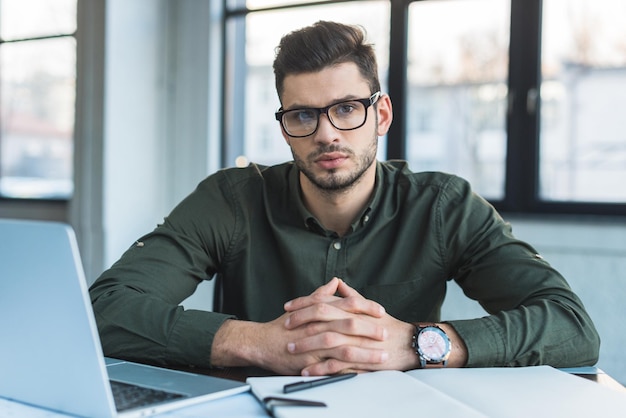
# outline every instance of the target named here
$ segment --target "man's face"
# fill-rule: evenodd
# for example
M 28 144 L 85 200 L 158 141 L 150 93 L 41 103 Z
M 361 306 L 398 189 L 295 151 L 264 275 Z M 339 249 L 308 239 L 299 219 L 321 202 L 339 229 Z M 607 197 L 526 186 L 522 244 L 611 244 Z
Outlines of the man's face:
M 364 125 L 354 130 L 344 131 L 336 129 L 329 121 L 327 115 L 320 115 L 317 131 L 309 136 L 301 138 L 290 137 L 283 130 L 283 135 L 291 149 L 296 164 L 305 177 L 302 181 L 308 181 L 318 188 L 329 192 L 348 190 L 362 179 L 365 173 L 375 170 L 378 137 L 386 133 L 391 122 L 391 106 L 388 96 L 384 95 L 378 100 L 376 108 L 372 106 L 367 108 L 367 119 Z M 306 107 L 321 108 L 342 101 L 369 98 L 372 94 L 367 82 L 361 75 L 355 63 L 344 63 L 326 68 L 319 72 L 289 75 L 284 79 L 282 101 L 283 109 L 288 110 Z

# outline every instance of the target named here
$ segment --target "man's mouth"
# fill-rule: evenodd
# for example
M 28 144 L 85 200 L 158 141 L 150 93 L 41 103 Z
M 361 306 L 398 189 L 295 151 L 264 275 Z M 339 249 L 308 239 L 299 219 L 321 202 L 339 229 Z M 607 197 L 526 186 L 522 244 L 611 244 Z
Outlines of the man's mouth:
M 331 169 L 336 168 L 343 164 L 348 158 L 346 154 L 338 152 L 332 152 L 330 153 L 325 153 L 321 155 L 315 159 L 315 163 L 321 167 L 325 169 Z

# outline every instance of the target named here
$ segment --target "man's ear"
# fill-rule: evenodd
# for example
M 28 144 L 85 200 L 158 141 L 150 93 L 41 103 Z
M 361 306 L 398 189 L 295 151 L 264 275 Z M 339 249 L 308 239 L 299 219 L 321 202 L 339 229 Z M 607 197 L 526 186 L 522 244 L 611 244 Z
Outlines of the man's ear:
M 389 129 L 393 119 L 393 115 L 392 104 L 389 95 L 383 94 L 379 99 L 376 104 L 376 109 L 378 118 L 377 135 L 379 136 L 383 136 L 387 133 Z

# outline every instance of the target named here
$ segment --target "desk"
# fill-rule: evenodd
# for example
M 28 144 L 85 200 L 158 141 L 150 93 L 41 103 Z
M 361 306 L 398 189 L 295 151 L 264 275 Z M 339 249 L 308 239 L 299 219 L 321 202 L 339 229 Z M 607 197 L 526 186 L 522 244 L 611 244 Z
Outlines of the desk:
M 599 384 L 621 392 L 626 393 L 626 387 L 624 386 L 607 374 L 603 373 L 590 374 L 575 373 L 571 373 L 577 376 L 593 381 Z
M 245 393 L 226 398 L 160 415 L 166 417 L 182 417 L 186 418 L 206 416 L 217 416 L 226 418 L 233 417 L 256 417 L 265 418 L 269 415 L 251 393 Z M 48 411 L 35 408 L 0 398 L 0 416 L 4 417 L 59 418 L 66 418 L 66 416 Z M 209 370 L 192 368 L 187 370 L 192 372 L 243 381 L 250 376 L 268 376 L 272 374 L 262 369 L 250 368 L 236 368 L 214 369 Z M 570 369 L 577 372 L 576 375 L 622 393 L 626 394 L 626 388 L 608 375 L 599 370 L 590 368 L 586 369 Z
M 235 380 L 244 381 L 249 377 L 271 376 L 275 374 L 263 369 L 251 367 L 242 367 L 240 368 L 223 368 L 209 369 L 187 368 L 177 368 L 177 369 L 199 374 L 203 374 Z M 585 379 L 590 380 L 604 386 L 626 393 L 626 387 L 621 384 L 609 375 L 598 369 L 593 367 L 586 368 L 562 369 L 565 371 Z

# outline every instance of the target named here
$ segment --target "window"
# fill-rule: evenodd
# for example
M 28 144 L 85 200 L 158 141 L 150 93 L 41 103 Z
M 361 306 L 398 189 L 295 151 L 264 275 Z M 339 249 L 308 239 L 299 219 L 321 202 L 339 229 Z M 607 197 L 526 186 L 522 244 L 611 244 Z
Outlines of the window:
M 389 6 L 387 1 L 362 1 L 281 9 L 267 8 L 248 13 L 244 17 L 236 16 L 227 22 L 228 27 L 227 32 L 230 36 L 226 50 L 234 52 L 228 57 L 226 74 L 234 74 L 234 80 L 227 80 L 225 84 L 231 87 L 227 94 L 231 99 L 230 115 L 227 119 L 227 142 L 231 147 L 225 158 L 224 165 L 233 165 L 236 160 L 245 165 L 248 161 L 263 164 L 269 164 L 292 160 L 291 153 L 282 136 L 273 114 L 280 106 L 275 89 L 274 76 L 272 66 L 275 48 L 284 34 L 320 20 L 331 20 L 352 24 L 358 24 L 366 28 L 368 40 L 375 45 L 379 67 L 381 85 L 385 84 L 388 65 L 389 23 Z M 285 4 L 290 2 L 284 1 L 249 1 L 246 5 L 251 8 L 266 7 L 271 4 Z M 379 142 L 379 156 L 384 159 L 385 147 L 384 138 Z M 241 39 L 245 39 L 244 45 L 238 53 L 236 46 Z M 241 144 L 237 144 L 237 138 L 245 138 Z M 243 113 L 237 109 L 244 109 Z
M 482 196 L 499 200 L 504 197 L 506 145 L 506 118 L 510 5 L 508 1 L 496 0 L 455 0 L 447 1 L 414 2 L 409 6 L 408 41 L 406 158 L 414 171 L 429 171 L 433 170 L 451 172 L 466 178 Z
M 363 25 L 378 51 L 381 82 L 394 103 L 394 121 L 381 149 L 380 159 L 399 158 L 408 160 L 414 171 L 436 170 L 450 172 L 470 180 L 475 190 L 504 212 L 537 213 L 626 215 L 626 190 L 619 185 L 626 177 L 626 120 L 619 113 L 626 105 L 626 30 L 620 20 L 626 13 L 626 4 L 620 0 L 548 0 L 533 2 L 522 0 L 397 0 L 365 1 L 229 0 L 226 4 L 226 85 L 223 165 L 231 166 L 237 157 L 267 164 L 292 159 L 272 115 L 278 106 L 271 68 L 274 49 L 283 33 L 325 19 Z
M 73 189 L 73 140 L 76 62 L 76 43 L 74 35 L 76 28 L 76 0 L 0 0 L 0 196 L 7 198 L 41 198 L 66 199 L 71 196 Z
M 626 178 L 626 119 L 623 115 L 626 99 L 626 27 L 623 23 L 623 18 L 626 14 L 626 3 L 618 0 L 544 0 L 541 77 L 540 194 L 543 199 L 557 201 L 626 202 L 626 188 L 623 183 Z

